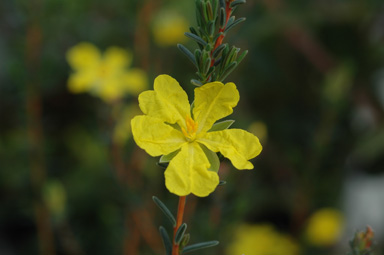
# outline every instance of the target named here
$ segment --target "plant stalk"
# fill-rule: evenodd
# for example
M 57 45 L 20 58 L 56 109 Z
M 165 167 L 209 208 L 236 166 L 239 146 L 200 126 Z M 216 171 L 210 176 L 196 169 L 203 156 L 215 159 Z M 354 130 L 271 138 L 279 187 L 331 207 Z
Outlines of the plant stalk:
M 179 255 L 179 244 L 177 244 L 175 243 L 175 239 L 176 233 L 178 229 L 181 225 L 183 221 L 183 218 L 186 201 L 186 196 L 181 196 L 179 197 L 178 212 L 177 210 L 176 226 L 174 227 L 173 242 L 172 240 L 173 245 L 172 250 L 172 255 Z

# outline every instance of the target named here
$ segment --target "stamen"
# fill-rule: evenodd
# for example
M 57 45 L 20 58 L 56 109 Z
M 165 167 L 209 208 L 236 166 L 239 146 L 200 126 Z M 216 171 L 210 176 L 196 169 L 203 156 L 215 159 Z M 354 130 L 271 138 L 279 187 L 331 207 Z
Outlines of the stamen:
M 186 121 L 186 125 L 187 129 L 186 131 L 183 127 L 182 130 L 182 131 L 185 137 L 189 140 L 193 140 L 195 138 L 196 132 L 198 128 L 198 123 L 193 120 L 190 116 L 187 116 L 185 120 Z

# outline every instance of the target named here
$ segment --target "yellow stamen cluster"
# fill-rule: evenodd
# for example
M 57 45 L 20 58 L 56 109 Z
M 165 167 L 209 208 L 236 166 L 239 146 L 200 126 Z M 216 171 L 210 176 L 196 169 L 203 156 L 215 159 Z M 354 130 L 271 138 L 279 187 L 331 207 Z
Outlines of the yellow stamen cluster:
M 183 127 L 182 130 L 182 131 L 185 137 L 190 141 L 195 139 L 197 128 L 198 130 L 198 123 L 193 120 L 190 116 L 187 116 L 185 120 L 186 121 L 186 125 L 187 129 L 186 131 Z

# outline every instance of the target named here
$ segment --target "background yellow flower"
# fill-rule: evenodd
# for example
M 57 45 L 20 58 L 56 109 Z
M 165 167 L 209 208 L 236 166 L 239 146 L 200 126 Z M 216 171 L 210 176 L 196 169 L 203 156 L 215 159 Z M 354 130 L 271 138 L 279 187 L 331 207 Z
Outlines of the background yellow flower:
M 163 47 L 170 46 L 174 46 L 178 43 L 181 43 L 186 40 L 184 33 L 188 31 L 189 28 L 187 20 L 178 12 L 170 9 L 161 11 L 157 14 L 153 20 L 153 24 L 152 28 L 154 39 L 157 45 Z
M 336 243 L 340 238 L 342 234 L 343 226 L 343 216 L 341 212 L 335 209 L 331 208 L 324 208 L 319 210 L 312 214 L 308 221 L 308 223 L 306 231 L 306 235 L 309 242 L 317 246 L 328 246 Z
M 299 254 L 299 248 L 295 241 L 290 237 L 277 231 L 272 225 L 266 224 L 261 224 L 257 225 L 241 225 L 236 228 L 233 236 L 233 240 L 228 246 L 226 252 L 227 255 L 241 254 L 248 255 L 295 255 Z
M 92 94 L 101 98 L 107 102 L 112 102 L 121 98 L 128 94 L 136 95 L 142 91 L 147 87 L 147 78 L 144 71 L 136 68 L 132 69 L 128 69 L 132 62 L 132 54 L 126 50 L 116 47 L 109 47 L 103 55 L 93 44 L 83 42 L 71 48 L 67 53 L 67 60 L 74 72 L 70 76 L 68 82 L 68 88 L 73 93 L 89 92 Z

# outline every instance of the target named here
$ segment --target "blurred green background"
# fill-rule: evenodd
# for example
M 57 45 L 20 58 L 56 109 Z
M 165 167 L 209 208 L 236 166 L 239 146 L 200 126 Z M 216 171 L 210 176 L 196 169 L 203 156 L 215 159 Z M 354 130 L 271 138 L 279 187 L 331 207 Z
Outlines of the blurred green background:
M 242 99 L 230 118 L 236 120 L 234 127 L 250 130 L 260 137 L 263 147 L 261 155 L 254 160 L 255 169 L 251 171 L 236 171 L 227 160 L 222 163 L 219 176 L 228 183 L 206 198 L 188 197 L 185 217 L 192 243 L 209 240 L 220 240 L 219 246 L 195 254 L 234 254 L 236 245 L 244 249 L 244 254 L 273 255 L 286 254 L 346 254 L 348 243 L 357 229 L 363 230 L 368 223 L 376 232 L 377 254 L 383 254 L 384 226 L 384 5 L 381 0 L 269 0 L 259 1 L 249 0 L 245 6 L 240 6 L 236 13 L 237 17 L 245 16 L 248 20 L 230 32 L 224 41 L 250 51 L 248 56 L 226 80 L 236 82 Z M 169 193 L 164 186 L 163 169 L 156 165 L 157 159 L 151 158 L 134 144 L 126 127 L 127 136 L 118 142 L 114 138 L 116 129 L 124 115 L 122 110 L 126 105 L 137 104 L 136 96 L 127 96 L 117 104 L 109 104 L 88 93 L 71 94 L 66 85 L 71 70 L 66 59 L 67 50 L 81 42 L 90 42 L 103 51 L 110 46 L 116 46 L 132 51 L 133 57 L 132 66 L 143 69 L 148 77 L 150 90 L 154 78 L 160 74 L 171 74 L 192 96 L 193 86 L 189 82 L 196 70 L 175 45 L 180 42 L 193 50 L 196 46 L 174 27 L 183 23 L 194 27 L 194 0 L 146 0 L 141 1 L 127 0 L 1 0 L 0 8 L 0 254 L 66 254 L 164 254 L 158 230 L 159 224 L 171 229 L 164 216 L 153 203 L 151 198 L 154 194 L 176 212 L 177 197 Z M 312 214 L 327 207 L 336 214 L 325 214 L 312 237 L 308 234 Z M 270 230 L 259 232 L 258 226 L 269 226 Z M 246 225 L 253 226 L 254 230 L 239 228 Z M 250 233 L 242 238 L 240 233 Z

